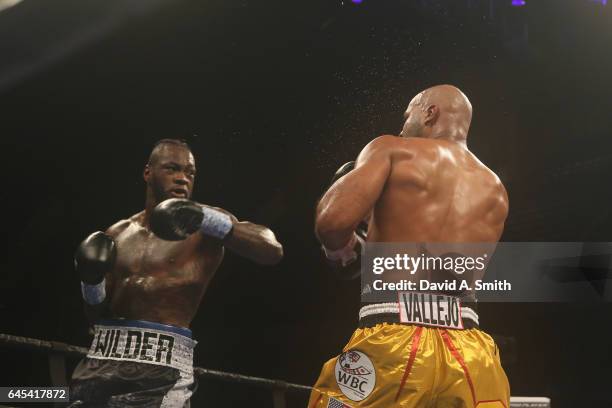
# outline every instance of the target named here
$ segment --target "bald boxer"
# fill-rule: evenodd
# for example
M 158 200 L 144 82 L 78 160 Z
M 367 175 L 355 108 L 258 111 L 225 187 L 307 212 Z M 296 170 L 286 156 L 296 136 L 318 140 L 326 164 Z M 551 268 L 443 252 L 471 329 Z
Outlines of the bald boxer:
M 70 393 L 71 399 L 80 400 L 82 406 L 101 407 L 188 407 L 193 385 L 193 349 L 196 343 L 192 338 L 189 327 L 205 292 L 224 256 L 224 247 L 259 264 L 271 265 L 279 262 L 283 254 L 282 247 L 268 228 L 245 221 L 240 222 L 226 210 L 190 201 L 196 174 L 196 163 L 187 143 L 173 139 L 163 139 L 154 146 L 144 170 L 146 197 L 144 210 L 115 224 L 105 231 L 92 234 L 78 248 L 75 257 L 76 267 L 82 281 L 82 291 L 88 316 L 95 324 L 95 336 L 87 357 L 79 363 L 73 374 Z
M 315 230 L 328 258 L 345 262 L 355 258 L 359 243 L 355 230 L 363 219 L 371 215 L 366 242 L 457 243 L 479 242 L 494 243 L 500 239 L 508 212 L 508 196 L 499 178 L 468 150 L 467 138 L 472 116 L 472 107 L 467 97 L 456 87 L 441 84 L 418 94 L 409 104 L 404 114 L 405 122 L 400 136 L 380 136 L 368 144 L 360 153 L 355 167 L 331 186 L 317 206 Z M 455 407 L 509 407 L 509 384 L 501 366 L 497 348 L 492 338 L 478 328 L 478 317 L 474 305 L 461 306 L 461 328 L 446 321 L 434 327 L 425 323 L 401 323 L 399 302 L 367 305 L 361 308 L 359 326 L 341 354 L 326 363 L 310 397 L 309 407 L 420 407 L 450 408 Z M 444 294 L 451 301 L 460 301 Z

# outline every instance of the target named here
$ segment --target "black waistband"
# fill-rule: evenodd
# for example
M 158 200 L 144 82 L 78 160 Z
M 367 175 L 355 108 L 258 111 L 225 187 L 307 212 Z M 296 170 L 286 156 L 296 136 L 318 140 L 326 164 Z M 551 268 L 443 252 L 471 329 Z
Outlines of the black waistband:
M 478 302 L 470 299 L 460 299 L 462 308 L 463 307 L 467 307 L 471 309 L 475 312 L 478 312 Z M 361 307 L 367 306 L 375 304 L 380 304 L 380 302 L 361 302 L 360 308 Z
M 385 323 L 407 325 L 415 325 L 419 326 L 418 324 L 410 323 L 404 323 L 400 322 L 399 314 L 395 313 L 383 313 L 379 314 L 375 314 L 363 317 L 359 319 L 358 328 L 369 328 L 379 324 Z M 478 324 L 472 320 L 468 318 L 463 318 L 463 325 L 464 329 L 468 329 L 479 328 Z M 428 327 L 434 327 L 432 326 L 422 325 Z

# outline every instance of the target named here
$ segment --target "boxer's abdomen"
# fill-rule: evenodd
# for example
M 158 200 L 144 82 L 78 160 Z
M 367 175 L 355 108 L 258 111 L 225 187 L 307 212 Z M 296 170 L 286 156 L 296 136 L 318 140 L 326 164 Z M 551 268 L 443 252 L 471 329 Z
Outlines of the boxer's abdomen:
M 117 317 L 135 320 L 143 320 L 184 327 L 188 327 L 196 312 L 208 282 L 173 277 L 161 275 L 153 276 L 131 276 L 120 281 L 115 285 L 112 296 L 111 309 L 113 317 Z

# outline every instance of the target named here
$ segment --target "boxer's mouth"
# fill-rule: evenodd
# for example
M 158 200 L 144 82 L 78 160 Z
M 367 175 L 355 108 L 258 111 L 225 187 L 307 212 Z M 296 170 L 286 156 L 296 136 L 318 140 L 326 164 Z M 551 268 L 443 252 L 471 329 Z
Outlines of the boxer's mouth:
M 178 197 L 187 198 L 188 194 L 187 190 L 182 188 L 175 188 L 170 191 L 170 194 L 175 197 Z

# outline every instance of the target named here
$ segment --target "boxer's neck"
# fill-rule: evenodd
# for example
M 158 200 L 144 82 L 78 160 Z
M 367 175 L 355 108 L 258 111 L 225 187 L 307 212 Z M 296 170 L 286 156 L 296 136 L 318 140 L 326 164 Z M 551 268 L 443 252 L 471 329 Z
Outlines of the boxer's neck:
M 430 136 L 431 139 L 445 140 L 451 142 L 456 143 L 466 148 L 467 148 L 467 142 L 466 133 L 462 129 L 454 128 L 443 128 L 445 129 L 440 129 L 432 132 Z
M 152 190 L 148 188 L 146 192 L 145 208 L 142 221 L 143 225 L 148 228 L 149 224 L 150 216 L 155 207 L 159 204 L 158 200 L 155 197 Z

